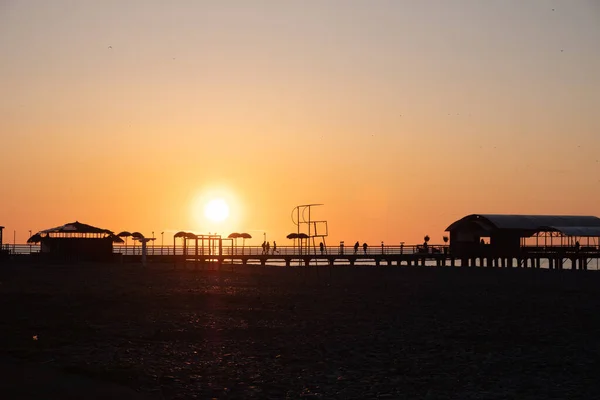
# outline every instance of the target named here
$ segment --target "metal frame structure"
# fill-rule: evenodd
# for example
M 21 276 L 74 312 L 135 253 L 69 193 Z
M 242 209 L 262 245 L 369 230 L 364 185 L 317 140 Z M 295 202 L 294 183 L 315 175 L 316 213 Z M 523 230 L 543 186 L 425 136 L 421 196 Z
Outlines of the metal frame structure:
M 313 221 L 311 218 L 311 208 L 325 205 L 318 203 L 299 205 L 292 209 L 291 216 L 292 221 L 297 227 L 297 234 L 305 233 L 308 237 L 306 244 L 307 255 L 310 251 L 310 242 L 312 239 L 312 246 L 315 254 L 317 254 L 317 245 L 314 239 L 319 237 L 325 249 L 327 248 L 326 242 L 326 238 L 328 235 L 328 225 L 326 220 L 319 220 Z M 324 226 L 325 232 L 318 232 L 318 226 Z M 299 253 L 302 254 L 302 242 L 300 239 Z M 303 228 L 307 230 L 303 233 Z

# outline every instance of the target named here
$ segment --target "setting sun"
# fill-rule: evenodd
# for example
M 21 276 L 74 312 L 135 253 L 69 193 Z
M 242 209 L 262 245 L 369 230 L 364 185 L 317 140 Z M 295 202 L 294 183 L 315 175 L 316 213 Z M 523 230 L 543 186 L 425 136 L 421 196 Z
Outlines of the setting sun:
M 220 199 L 214 199 L 207 203 L 204 209 L 204 213 L 206 217 L 210 220 L 214 222 L 219 222 L 223 221 L 227 219 L 229 215 L 229 207 L 224 200 L 219 198 Z

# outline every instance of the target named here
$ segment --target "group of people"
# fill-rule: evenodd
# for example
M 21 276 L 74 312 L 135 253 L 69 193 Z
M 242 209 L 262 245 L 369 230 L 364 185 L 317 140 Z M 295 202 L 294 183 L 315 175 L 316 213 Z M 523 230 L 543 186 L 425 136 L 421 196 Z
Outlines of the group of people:
M 354 244 L 354 255 L 357 255 L 359 250 L 360 245 L 358 241 Z M 368 246 L 366 242 L 362 244 L 362 246 L 364 254 L 366 255 L 367 254 Z M 340 242 L 340 249 L 339 253 L 341 254 L 344 254 L 344 241 Z
M 262 254 L 266 255 L 270 253 L 269 252 L 271 248 L 270 242 L 264 241 L 262 244 Z M 272 253 L 270 254 L 275 254 L 277 251 L 277 245 L 275 241 L 273 243 Z
M 360 246 L 358 240 L 354 245 L 354 253 L 355 255 L 358 253 L 359 247 Z M 368 246 L 366 242 L 364 242 L 362 246 L 364 254 L 366 255 L 367 253 Z

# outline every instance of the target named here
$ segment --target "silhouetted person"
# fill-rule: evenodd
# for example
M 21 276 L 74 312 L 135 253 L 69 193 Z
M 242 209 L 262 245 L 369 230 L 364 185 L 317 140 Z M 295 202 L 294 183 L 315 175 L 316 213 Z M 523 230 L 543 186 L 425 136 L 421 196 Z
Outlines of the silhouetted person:
M 266 241 L 263 241 L 262 246 L 262 254 L 265 254 L 266 250 Z
M 364 254 L 366 255 L 367 253 L 368 246 L 366 242 L 364 242 L 363 245 L 362 244 Z
M 265 254 L 268 254 L 270 249 L 270 242 L 267 242 L 266 245 L 265 250 Z
M 354 254 L 356 255 L 358 251 L 359 246 L 359 242 L 357 241 L 354 246 Z
M 576 241 L 575 244 L 575 248 L 576 252 L 579 252 L 580 248 L 580 244 L 579 241 Z
M 423 251 L 424 253 L 428 253 L 428 244 L 426 240 L 423 244 Z
M 486 244 L 485 243 L 484 239 L 482 239 L 481 238 L 480 243 L 482 246 Z
M 323 242 L 320 242 L 319 246 L 321 255 L 323 255 L 324 251 L 324 247 Z
M 275 241 L 274 240 L 273 247 L 273 254 L 275 254 L 277 250 L 277 246 Z
M 344 241 L 340 242 L 340 254 L 343 255 L 344 253 L 344 242 L 342 242 Z

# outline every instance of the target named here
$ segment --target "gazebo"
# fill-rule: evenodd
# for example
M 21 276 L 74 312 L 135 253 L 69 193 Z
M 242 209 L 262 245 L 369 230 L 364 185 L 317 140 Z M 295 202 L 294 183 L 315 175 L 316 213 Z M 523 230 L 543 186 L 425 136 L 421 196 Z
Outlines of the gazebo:
M 40 251 L 42 257 L 46 259 L 61 261 L 112 261 L 113 257 L 113 242 L 124 242 L 110 230 L 96 227 L 75 221 L 71 223 L 41 231 L 32 236 L 37 238 L 41 244 Z

